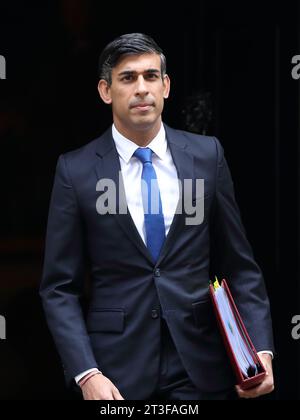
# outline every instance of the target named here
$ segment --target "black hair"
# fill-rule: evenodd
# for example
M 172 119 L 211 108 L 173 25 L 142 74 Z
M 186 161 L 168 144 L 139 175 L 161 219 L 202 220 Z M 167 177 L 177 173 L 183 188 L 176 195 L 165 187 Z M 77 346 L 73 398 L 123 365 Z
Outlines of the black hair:
M 112 80 L 111 76 L 112 74 L 112 70 L 121 58 L 127 55 L 139 55 L 149 53 L 155 53 L 159 55 L 161 59 L 161 75 L 164 76 L 166 72 L 166 59 L 161 48 L 156 43 L 151 37 L 142 33 L 132 33 L 128 34 L 125 34 L 115 39 L 106 46 L 100 55 L 98 68 L 99 72 L 99 78 L 106 80 L 109 85 L 111 84 Z

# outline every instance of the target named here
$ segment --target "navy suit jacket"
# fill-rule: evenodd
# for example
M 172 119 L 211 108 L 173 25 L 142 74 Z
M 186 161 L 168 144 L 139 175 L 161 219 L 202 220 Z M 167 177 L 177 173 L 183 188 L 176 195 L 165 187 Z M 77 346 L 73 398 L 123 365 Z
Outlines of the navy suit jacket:
M 159 375 L 160 345 L 160 317 L 164 317 L 183 363 L 191 379 L 200 390 L 210 392 L 227 389 L 234 384 L 233 374 L 218 330 L 208 292 L 209 279 L 212 274 L 226 277 L 242 317 L 257 350 L 273 350 L 273 343 L 269 304 L 261 271 L 255 261 L 243 227 L 234 195 L 232 179 L 219 141 L 215 138 L 175 130 L 165 126 L 168 144 L 180 179 L 204 179 L 204 196 L 197 197 L 193 187 L 192 196 L 193 203 L 204 198 L 204 221 L 198 225 L 187 225 L 185 212 L 175 215 L 158 261 L 155 265 L 129 214 L 99 214 L 96 210 L 96 203 L 101 192 L 95 190 L 98 179 L 113 179 L 119 185 L 120 164 L 110 128 L 100 137 L 79 149 L 60 156 L 58 160 L 49 213 L 43 275 L 40 291 L 48 324 L 60 355 L 67 381 L 71 381 L 77 374 L 96 366 L 116 385 L 125 399 L 145 399 L 154 389 Z M 84 291 L 87 266 L 90 274 L 91 290 L 87 313 L 83 312 L 80 299 Z

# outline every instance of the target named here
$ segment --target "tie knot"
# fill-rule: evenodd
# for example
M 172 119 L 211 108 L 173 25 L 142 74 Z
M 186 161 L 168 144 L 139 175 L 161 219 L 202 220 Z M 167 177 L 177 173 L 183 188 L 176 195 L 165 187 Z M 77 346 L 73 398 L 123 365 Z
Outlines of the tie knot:
M 133 155 L 136 157 L 144 164 L 147 162 L 152 163 L 152 151 L 150 148 L 146 147 L 146 148 L 137 148 Z

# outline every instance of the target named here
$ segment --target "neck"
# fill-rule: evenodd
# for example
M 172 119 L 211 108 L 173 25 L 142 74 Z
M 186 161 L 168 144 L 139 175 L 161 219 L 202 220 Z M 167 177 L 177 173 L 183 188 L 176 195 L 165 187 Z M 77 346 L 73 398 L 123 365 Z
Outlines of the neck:
M 155 138 L 159 131 L 161 127 L 161 119 L 158 123 L 150 127 L 144 127 L 139 130 L 135 129 L 132 129 L 121 126 L 115 121 L 114 122 L 116 129 L 125 137 L 135 143 L 139 146 L 141 147 L 145 147 Z

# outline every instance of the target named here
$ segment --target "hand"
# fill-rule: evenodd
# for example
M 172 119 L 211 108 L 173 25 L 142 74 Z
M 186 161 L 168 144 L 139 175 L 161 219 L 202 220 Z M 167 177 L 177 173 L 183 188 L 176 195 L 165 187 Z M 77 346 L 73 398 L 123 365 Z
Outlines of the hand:
M 247 390 L 242 390 L 237 384 L 236 390 L 240 398 L 255 398 L 268 393 L 272 392 L 274 389 L 274 383 L 272 365 L 272 358 L 270 354 L 264 353 L 259 355 L 260 359 L 264 366 L 266 370 L 267 374 L 262 383 L 252 388 Z
M 109 379 L 102 374 L 98 374 L 93 376 L 84 383 L 81 388 L 83 395 L 84 400 L 124 400 L 119 391 Z

